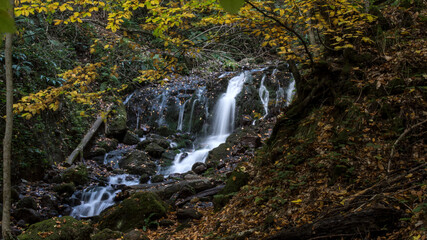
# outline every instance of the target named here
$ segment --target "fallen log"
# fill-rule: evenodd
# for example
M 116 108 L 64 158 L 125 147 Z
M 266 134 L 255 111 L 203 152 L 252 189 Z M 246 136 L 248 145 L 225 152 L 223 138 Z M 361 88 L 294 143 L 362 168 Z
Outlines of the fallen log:
M 103 122 L 104 120 L 108 115 L 111 110 L 111 105 L 104 114 L 103 114 L 97 118 L 97 119 L 79 144 L 67 159 L 67 163 L 71 165 L 80 154 L 80 159 L 84 158 L 83 157 L 83 151 L 86 146 Z
M 280 232 L 266 239 L 269 240 L 280 240 L 278 239 L 295 240 L 334 239 L 350 239 L 353 237 L 361 237 L 369 235 L 371 237 L 389 232 L 394 230 L 398 222 L 401 215 L 401 212 L 392 208 L 376 207 L 345 215 L 339 215 L 332 217 L 318 220 L 311 224 L 307 224 L 302 226 L 283 230 Z

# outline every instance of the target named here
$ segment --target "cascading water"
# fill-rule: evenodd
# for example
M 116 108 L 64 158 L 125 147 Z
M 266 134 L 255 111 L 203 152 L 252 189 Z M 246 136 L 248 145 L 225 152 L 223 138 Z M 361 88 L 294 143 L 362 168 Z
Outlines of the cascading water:
M 234 129 L 235 114 L 236 102 L 235 98 L 241 91 L 245 82 L 250 76 L 250 72 L 243 72 L 238 76 L 231 78 L 229 82 L 226 93 L 221 96 L 216 105 L 214 115 L 212 134 L 205 139 L 201 144 L 202 148 L 188 153 L 188 156 L 183 159 L 181 159 L 182 154 L 178 154 L 175 158 L 174 162 L 168 172 L 169 174 L 174 173 L 183 173 L 190 170 L 194 163 L 199 162 L 204 162 L 206 159 L 209 152 L 210 151 L 226 141 L 227 137 L 231 134 Z
M 193 121 L 193 117 L 195 105 L 198 101 L 200 103 L 202 101 L 203 91 L 205 89 L 198 89 L 196 94 L 197 98 L 197 99 L 194 100 L 192 106 L 190 116 L 189 127 L 188 132 L 191 132 L 192 124 Z
M 291 81 L 287 89 L 286 94 L 286 102 L 287 106 L 289 106 L 292 100 L 294 95 L 295 95 L 294 90 L 295 92 L 295 81 L 293 76 L 291 74 Z
M 261 83 L 259 90 L 259 93 L 260 99 L 263 105 L 265 113 L 262 118 L 262 119 L 266 117 L 268 114 L 268 110 L 269 96 L 269 92 L 265 86 L 264 83 L 266 77 L 265 73 L 262 78 Z
M 178 131 L 182 131 L 183 123 L 184 114 L 185 110 L 185 107 L 187 103 L 190 99 L 188 99 L 182 104 L 180 104 L 179 109 L 179 116 L 177 129 Z
M 157 109 L 155 109 L 155 106 L 157 105 L 153 105 L 153 111 L 154 111 L 158 110 L 158 114 L 159 118 L 158 118 L 157 122 L 159 126 L 163 125 L 165 121 L 164 115 L 163 113 L 166 107 L 167 102 L 168 98 L 168 92 L 166 91 L 164 91 L 158 98 L 159 103 L 157 107 L 159 108 Z
M 91 217 L 99 215 L 102 211 L 111 206 L 115 204 L 114 199 L 117 193 L 121 191 L 114 188 L 115 185 L 127 185 L 127 186 L 139 184 L 139 179 L 135 176 L 131 176 L 126 174 L 109 177 L 108 186 L 97 186 L 84 190 L 81 197 L 81 204 L 74 207 L 70 215 L 76 218 L 84 218 Z M 77 198 L 76 193 L 70 198 Z

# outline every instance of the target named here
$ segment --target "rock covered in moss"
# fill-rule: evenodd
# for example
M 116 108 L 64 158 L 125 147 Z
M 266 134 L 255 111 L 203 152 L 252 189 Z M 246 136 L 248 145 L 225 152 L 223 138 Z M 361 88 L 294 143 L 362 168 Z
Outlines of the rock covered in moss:
M 25 197 L 20 200 L 19 200 L 17 204 L 17 208 L 24 208 L 37 209 L 37 204 L 35 200 L 31 197 Z
M 141 228 L 149 222 L 162 217 L 166 215 L 167 206 L 156 194 L 145 192 L 140 192 L 134 194 L 117 205 L 103 212 L 100 217 L 102 219 L 99 225 L 100 229 L 108 228 L 124 232 L 136 228 Z
M 146 146 L 145 151 L 151 156 L 155 158 L 160 158 L 165 151 L 165 149 L 156 143 L 153 142 Z
M 156 170 L 156 165 L 145 152 L 138 150 L 134 150 L 126 155 L 121 161 L 119 164 L 120 168 L 128 170 L 129 173 L 134 174 L 143 175 L 141 174 L 146 174 L 150 176 L 154 175 Z
M 125 135 L 124 136 L 123 143 L 129 145 L 135 145 L 139 143 L 139 139 L 138 135 L 130 131 L 127 131 Z
M 106 133 L 107 137 L 112 137 L 117 139 L 122 140 L 127 130 L 127 114 L 125 106 L 122 104 L 118 104 L 120 105 L 116 105 L 114 109 L 112 110 L 107 119 L 106 128 Z
M 68 197 L 70 196 L 74 193 L 76 189 L 74 183 L 72 182 L 70 183 L 65 183 L 54 186 L 53 190 L 59 194 L 60 195 L 65 195 L 63 196 Z
M 120 239 L 123 235 L 123 233 L 118 231 L 114 231 L 110 229 L 106 228 L 93 235 L 92 234 L 91 240 L 111 240 Z
M 239 168 L 236 168 L 229 177 L 226 182 L 226 186 L 216 195 L 214 197 L 214 202 L 213 200 L 215 210 L 219 210 L 220 209 L 227 204 L 230 199 L 234 196 L 234 194 L 240 190 L 240 188 L 247 184 L 249 180 L 249 175 L 247 172 L 243 171 Z
M 140 230 L 135 229 L 133 230 L 132 230 L 125 234 L 126 235 L 122 238 L 125 240 L 149 240 L 149 238 L 144 235 Z
M 88 177 L 88 171 L 85 165 L 82 164 L 77 166 L 69 168 L 62 174 L 62 179 L 65 183 L 69 183 L 73 182 L 76 186 L 79 185 L 83 185 L 88 182 L 89 178 Z
M 92 226 L 86 221 L 80 221 L 68 216 L 64 217 L 50 219 L 31 225 L 25 232 L 18 236 L 18 240 L 86 240 L 90 239 L 90 235 L 93 231 Z

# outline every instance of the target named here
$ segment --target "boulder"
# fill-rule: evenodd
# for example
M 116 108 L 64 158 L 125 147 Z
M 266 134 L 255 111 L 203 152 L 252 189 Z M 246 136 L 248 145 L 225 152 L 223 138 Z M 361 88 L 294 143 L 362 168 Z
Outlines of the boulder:
M 124 232 L 137 228 L 141 228 L 148 224 L 147 222 L 166 216 L 167 206 L 156 194 L 145 192 L 139 192 L 124 200 L 119 204 L 101 213 L 99 227 L 101 229 L 107 228 Z
M 85 158 L 89 159 L 93 159 L 94 157 L 103 156 L 105 155 L 107 151 L 103 148 L 101 147 L 96 146 L 92 147 L 85 155 Z
M 88 181 L 89 180 L 87 167 L 84 165 L 83 164 L 69 168 L 62 174 L 62 178 L 63 182 L 68 183 L 73 183 L 77 186 L 86 184 Z
M 165 152 L 165 149 L 156 143 L 152 142 L 145 147 L 145 151 L 151 156 L 155 158 L 161 158 L 163 153 Z
M 103 138 L 99 140 L 98 140 L 96 144 L 97 147 L 102 148 L 106 150 L 106 152 L 109 152 L 116 149 L 118 145 L 118 141 L 116 139 L 108 138 Z
M 247 184 L 249 180 L 249 175 L 248 173 L 243 171 L 239 168 L 236 168 L 231 174 L 227 180 L 225 187 L 218 193 L 219 194 L 214 196 L 214 200 L 213 201 L 215 210 L 217 211 L 227 204 L 230 199 L 234 196 L 234 194 L 240 190 L 240 188 Z
M 115 106 L 115 107 L 108 116 L 106 124 L 106 133 L 107 137 L 112 137 L 117 139 L 120 141 L 122 140 L 127 130 L 127 115 L 125 106 L 122 104 L 120 104 Z
M 118 166 L 123 169 L 126 169 L 129 173 L 134 174 L 143 175 L 141 174 L 146 174 L 150 176 L 154 175 L 156 171 L 156 165 L 149 157 L 145 152 L 138 150 L 134 150 L 126 155 L 121 161 Z
M 26 221 L 25 222 L 25 223 L 30 224 L 36 223 L 42 220 L 41 214 L 36 211 L 36 210 L 28 208 L 20 208 L 16 210 L 12 214 L 15 219 Z
M 54 186 L 53 190 L 58 193 L 58 195 L 62 196 L 69 197 L 74 193 L 76 189 L 74 183 L 70 182 L 72 183 L 65 183 Z
M 147 174 L 142 174 L 140 177 L 139 181 L 141 184 L 145 184 L 146 183 L 150 180 L 150 176 Z
M 205 163 L 201 162 L 195 162 L 197 163 L 193 164 L 192 169 L 193 172 L 200 175 L 200 174 L 204 173 L 207 169 L 207 165 Z
M 162 175 L 156 175 L 152 177 L 151 181 L 152 183 L 156 183 L 163 182 L 164 180 L 164 176 Z
M 135 145 L 139 143 L 139 139 L 138 135 L 137 135 L 134 133 L 130 131 L 127 131 L 123 139 L 123 143 L 129 145 Z
M 144 150 L 149 144 L 154 143 L 165 149 L 169 148 L 170 146 L 170 145 L 169 141 L 159 136 L 153 135 L 150 137 L 139 143 L 138 143 L 136 148 L 140 150 Z
M 92 226 L 86 221 L 79 221 L 69 216 L 64 217 L 55 217 L 32 225 L 22 234 L 18 236 L 18 240 L 86 240 L 91 239 L 90 236 L 93 230 Z
M 35 200 L 31 197 L 25 197 L 20 200 L 19 200 L 17 204 L 17 208 L 27 208 L 36 210 L 37 208 L 37 204 Z

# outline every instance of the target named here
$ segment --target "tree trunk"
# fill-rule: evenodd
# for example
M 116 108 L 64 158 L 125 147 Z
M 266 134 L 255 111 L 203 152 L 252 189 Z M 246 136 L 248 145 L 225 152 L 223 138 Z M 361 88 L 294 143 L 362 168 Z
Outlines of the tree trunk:
M 11 235 L 10 222 L 11 196 L 11 152 L 12 140 L 13 118 L 13 93 L 12 58 L 12 41 L 13 33 L 6 33 L 5 50 L 5 57 L 6 79 L 6 119 L 5 132 L 3 144 L 3 201 L 2 224 L 2 236 L 4 240 L 12 239 Z M 13 15 L 13 0 L 10 0 L 12 8 L 8 11 Z
M 67 163 L 70 164 L 72 164 L 76 158 L 80 155 L 82 158 L 84 148 L 89 142 L 95 133 L 101 125 L 103 122 L 103 121 L 108 115 L 111 110 L 111 105 L 107 110 L 104 117 L 100 116 L 99 116 L 90 129 L 86 134 L 80 143 L 76 148 L 70 155 L 67 159 Z

